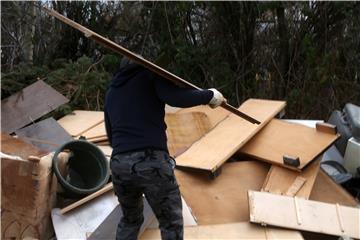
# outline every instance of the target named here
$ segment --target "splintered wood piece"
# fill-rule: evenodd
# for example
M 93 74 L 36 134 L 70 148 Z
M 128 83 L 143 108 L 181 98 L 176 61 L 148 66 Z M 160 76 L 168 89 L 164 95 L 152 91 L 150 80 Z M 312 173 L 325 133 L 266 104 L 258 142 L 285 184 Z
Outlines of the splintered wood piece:
M 281 120 L 273 119 L 255 136 L 244 146 L 240 150 L 240 152 L 253 157 L 257 159 L 269 162 L 299 171 L 305 167 L 308 163 L 312 161 L 323 152 L 337 140 L 339 136 L 338 134 L 331 134 L 318 131 L 316 129 L 307 127 L 299 124 L 291 123 Z M 297 167 L 286 164 L 282 161 L 285 154 L 298 157 L 301 164 Z
M 100 124 L 104 121 L 104 113 L 101 111 L 92 111 L 76 110 L 69 114 L 58 120 L 58 123 L 72 136 L 79 136 L 83 133 L 96 126 Z
M 335 204 L 331 204 L 296 198 L 263 192 L 249 191 L 250 222 L 263 223 L 270 225 L 287 228 L 307 231 L 339 236 L 345 235 L 353 238 L 360 239 L 360 208 L 356 208 L 341 206 L 341 220 L 339 220 L 339 215 Z M 291 211 L 291 209 L 295 209 L 295 211 Z
M 33 122 L 48 113 L 54 110 L 60 106 L 68 102 L 69 100 L 47 84 L 43 81 L 39 80 L 18 92 L 7 98 L 1 101 L 1 114 L 2 118 L 1 125 L 2 131 L 6 133 L 11 133 L 32 122 Z
M 270 192 L 275 194 L 288 195 L 300 197 L 308 199 L 311 193 L 315 180 L 317 177 L 320 167 L 320 162 L 322 158 L 321 154 L 315 161 L 311 163 L 301 172 L 295 171 L 275 165 L 272 165 L 262 188 L 262 191 Z
M 300 232 L 290 230 L 266 227 L 266 228 L 252 224 L 248 222 L 237 222 L 235 223 L 222 224 L 210 225 L 202 225 L 184 228 L 184 239 L 202 239 L 200 240 L 209 239 L 246 239 L 267 240 L 286 239 L 299 240 L 303 239 L 303 238 Z M 140 236 L 140 240 L 155 240 L 161 239 L 160 229 L 148 229 Z
M 165 115 L 165 121 L 167 125 L 167 135 L 168 141 L 167 143 L 170 155 L 175 156 L 179 155 L 191 146 L 195 142 L 205 135 L 209 131 L 211 127 L 210 122 L 206 114 L 199 112 L 191 112 L 189 113 L 177 113 L 173 114 L 169 113 Z
M 285 195 L 290 196 L 295 196 L 297 192 L 301 189 L 301 187 L 305 184 L 306 180 L 305 178 L 298 176 L 292 184 L 287 191 Z
M 232 114 L 217 125 L 201 139 L 193 144 L 188 150 L 176 158 L 177 165 L 180 166 L 205 170 L 213 172 L 218 168 L 249 140 L 253 136 L 262 128 L 266 125 L 266 123 L 285 107 L 285 102 L 281 101 L 264 100 L 256 99 L 249 99 L 242 104 L 239 109 L 244 112 L 258 119 L 261 123 L 260 125 L 252 124 Z
M 331 134 L 337 134 L 337 129 L 336 125 L 334 125 L 327 123 L 318 123 L 320 122 L 316 123 L 316 130 L 319 131 Z
M 46 119 L 16 131 L 15 132 L 19 137 L 24 139 L 24 141 L 28 142 L 42 149 L 49 151 L 54 151 L 62 145 L 67 142 L 73 140 L 71 136 L 52 118 Z
M 243 161 L 226 163 L 222 167 L 222 173 L 214 180 L 210 180 L 207 172 L 191 169 L 186 171 L 176 170 L 175 172 L 176 178 L 183 196 L 188 205 L 192 209 L 194 216 L 198 219 L 198 225 L 217 224 L 246 221 L 249 221 L 249 215 L 247 193 L 248 189 L 256 190 L 260 189 L 265 178 L 269 168 L 268 164 L 255 161 Z

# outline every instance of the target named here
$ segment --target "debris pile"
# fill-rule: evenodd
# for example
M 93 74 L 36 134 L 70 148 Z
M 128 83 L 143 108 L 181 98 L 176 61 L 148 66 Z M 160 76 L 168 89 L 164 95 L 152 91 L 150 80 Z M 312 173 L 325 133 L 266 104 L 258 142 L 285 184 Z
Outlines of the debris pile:
M 276 118 L 284 115 L 285 101 L 249 99 L 240 106 L 239 110 L 260 121 L 258 126 L 220 108 L 214 109 L 204 106 L 185 109 L 167 108 L 166 118 L 169 153 L 176 158 L 177 166 L 175 172 L 183 199 L 184 239 L 312 239 L 321 237 L 344 236 L 360 239 L 360 210 L 358 201 L 333 180 L 321 167 L 325 150 L 330 148 L 339 137 L 334 125 L 318 122 L 312 127 Z M 75 188 L 82 188 L 77 171 L 71 168 L 70 162 L 75 161 L 73 152 L 66 149 L 54 158 L 54 152 L 70 141 L 84 141 L 99 148 L 109 162 L 112 150 L 106 135 L 103 112 L 77 110 L 56 121 L 52 118 L 36 122 L 41 117 L 69 101 L 43 82 L 39 81 L 2 102 L 1 168 L 2 172 L 2 238 L 7 239 L 22 239 L 28 237 L 39 239 L 49 239 L 55 230 L 56 239 L 115 239 L 116 226 L 122 213 L 112 189 L 111 181 L 87 196 L 70 196 L 59 184 L 52 170 L 54 159 L 60 162 L 59 170 Z M 161 239 L 157 221 L 149 205 L 144 197 L 144 221 L 139 239 Z

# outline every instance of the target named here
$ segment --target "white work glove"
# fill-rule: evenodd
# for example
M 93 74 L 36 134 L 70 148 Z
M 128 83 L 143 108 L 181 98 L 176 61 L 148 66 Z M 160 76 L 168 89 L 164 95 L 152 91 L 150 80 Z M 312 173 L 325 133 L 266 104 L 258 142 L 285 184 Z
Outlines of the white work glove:
M 213 92 L 213 96 L 209 103 L 209 105 L 211 108 L 215 108 L 219 106 L 224 102 L 226 102 L 226 100 L 220 92 L 214 88 L 210 88 L 212 89 L 207 89 Z

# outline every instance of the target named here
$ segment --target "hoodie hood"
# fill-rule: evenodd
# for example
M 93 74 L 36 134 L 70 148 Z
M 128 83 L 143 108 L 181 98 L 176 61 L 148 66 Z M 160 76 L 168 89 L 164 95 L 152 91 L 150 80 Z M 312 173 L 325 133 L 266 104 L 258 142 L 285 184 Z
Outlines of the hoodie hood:
M 137 74 L 142 68 L 141 66 L 135 63 L 130 63 L 132 64 L 127 64 L 126 66 L 122 67 L 119 68 L 114 75 L 110 86 L 113 87 L 117 88 L 122 86 L 125 84 Z

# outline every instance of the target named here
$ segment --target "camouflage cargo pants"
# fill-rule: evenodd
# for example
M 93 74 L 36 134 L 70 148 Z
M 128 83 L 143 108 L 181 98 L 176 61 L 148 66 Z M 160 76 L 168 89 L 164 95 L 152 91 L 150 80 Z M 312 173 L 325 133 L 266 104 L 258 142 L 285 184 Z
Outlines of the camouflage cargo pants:
M 142 194 L 144 194 L 158 220 L 162 239 L 176 240 L 177 239 L 183 239 L 183 229 L 182 206 L 180 191 L 174 173 L 175 161 L 164 151 L 148 149 L 147 150 L 121 154 L 114 156 L 111 160 L 110 168 L 111 167 L 114 189 L 122 208 L 123 216 L 118 225 L 116 239 L 124 239 L 128 240 L 137 239 L 139 230 L 144 220 L 143 213 L 143 205 Z

